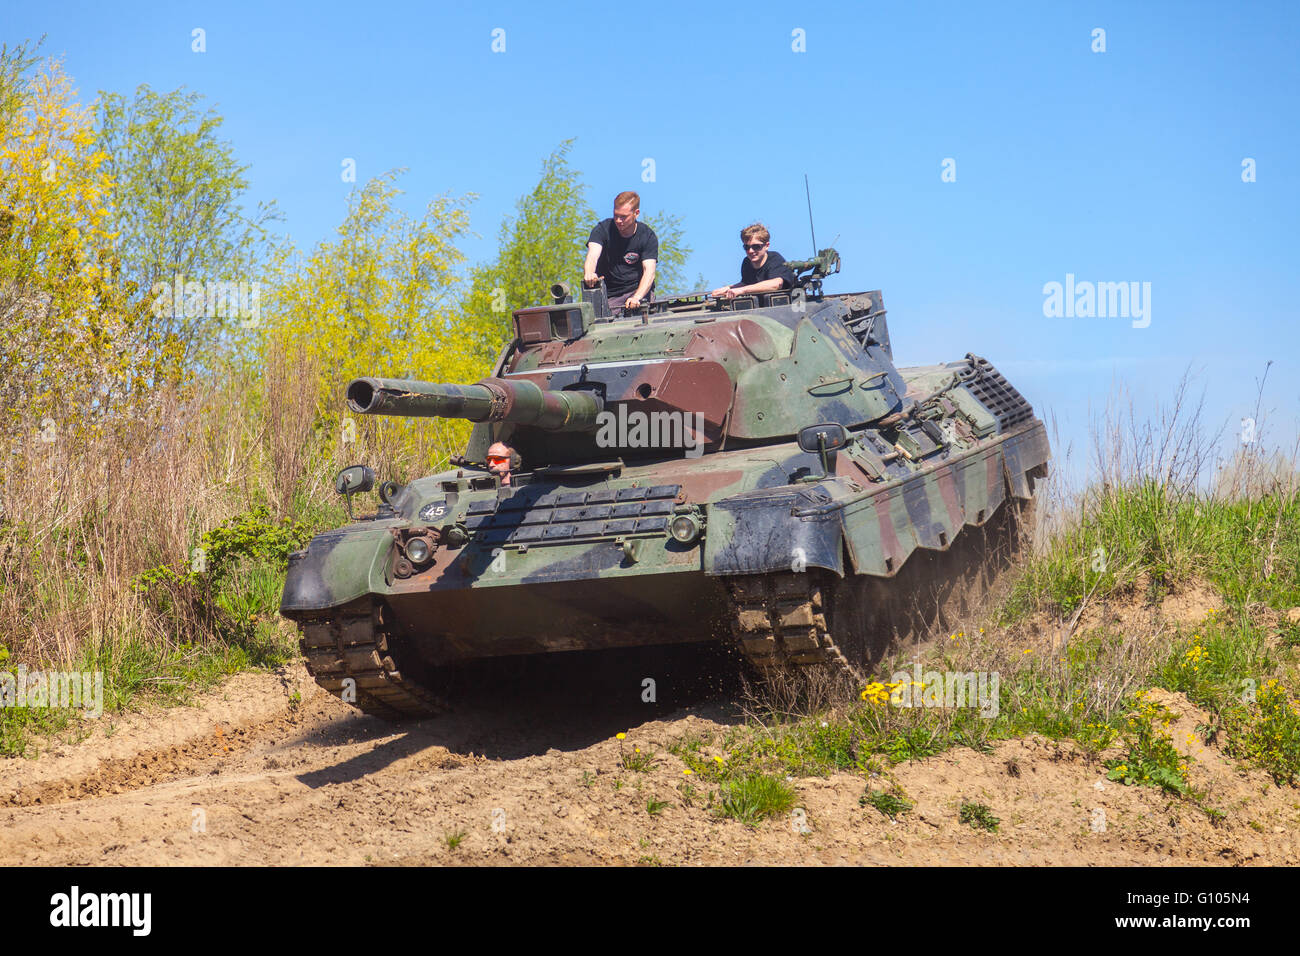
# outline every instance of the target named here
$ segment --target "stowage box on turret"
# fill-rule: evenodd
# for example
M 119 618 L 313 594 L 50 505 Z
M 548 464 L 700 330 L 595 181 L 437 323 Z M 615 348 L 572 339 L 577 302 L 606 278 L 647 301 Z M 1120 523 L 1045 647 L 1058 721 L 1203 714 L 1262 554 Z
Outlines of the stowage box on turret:
M 788 292 L 716 300 L 702 294 L 666 299 L 613 318 L 597 294 L 576 303 L 558 283 L 551 303 L 514 312 L 515 336 L 488 379 L 458 386 L 365 377 L 349 384 L 346 398 L 353 413 L 465 418 L 477 424 L 454 469 L 400 485 L 384 482 L 378 512 L 316 537 L 290 560 L 280 611 L 300 624 L 307 665 L 319 684 L 366 711 L 393 718 L 442 710 L 439 669 L 457 662 L 549 652 L 727 640 L 759 671 L 800 667 L 860 678 L 920 606 L 912 599 L 985 574 L 1013 549 L 1050 454 L 1044 426 L 1026 401 L 989 362 L 974 355 L 940 365 L 899 369 L 894 364 L 880 292 L 823 294 L 821 281 L 840 264 L 834 249 L 794 264 L 799 284 Z M 490 445 L 503 441 L 520 456 L 507 484 L 484 464 Z M 339 475 L 340 492 L 369 491 L 374 475 L 361 465 Z

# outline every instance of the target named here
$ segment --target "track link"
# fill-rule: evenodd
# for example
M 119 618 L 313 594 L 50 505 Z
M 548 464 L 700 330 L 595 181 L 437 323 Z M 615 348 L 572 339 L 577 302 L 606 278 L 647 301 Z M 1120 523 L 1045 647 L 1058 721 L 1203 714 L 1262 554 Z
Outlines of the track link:
M 403 674 L 395 661 L 383 623 L 381 605 L 341 614 L 333 619 L 301 623 L 300 645 L 309 672 L 322 688 L 367 713 L 390 720 L 434 716 L 449 709 L 445 701 Z
M 746 660 L 761 673 L 768 674 L 785 669 L 800 671 L 818 670 L 860 681 L 862 675 L 832 638 L 827 626 L 823 587 L 813 574 L 786 572 L 777 574 L 737 576 L 726 580 L 731 599 L 736 645 Z

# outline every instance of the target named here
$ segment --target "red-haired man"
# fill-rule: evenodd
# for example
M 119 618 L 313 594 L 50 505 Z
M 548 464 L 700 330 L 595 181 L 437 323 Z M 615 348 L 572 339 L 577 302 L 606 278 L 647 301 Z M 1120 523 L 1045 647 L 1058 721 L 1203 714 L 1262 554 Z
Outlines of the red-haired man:
M 648 225 L 638 223 L 639 195 L 632 191 L 624 191 L 615 196 L 613 216 L 598 223 L 590 233 L 584 268 L 584 284 L 592 288 L 604 277 L 609 306 L 612 310 L 635 309 L 650 298 L 653 290 L 658 254 L 658 238 Z

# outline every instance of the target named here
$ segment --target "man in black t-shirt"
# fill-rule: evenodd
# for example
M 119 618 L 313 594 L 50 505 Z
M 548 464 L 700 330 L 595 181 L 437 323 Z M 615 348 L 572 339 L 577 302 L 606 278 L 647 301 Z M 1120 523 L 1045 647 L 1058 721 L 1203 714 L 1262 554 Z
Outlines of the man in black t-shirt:
M 591 231 L 584 267 L 584 286 L 593 287 L 604 277 L 610 310 L 635 309 L 650 298 L 653 289 L 658 255 L 658 238 L 648 225 L 638 223 L 639 209 L 639 194 L 626 190 L 615 197 L 613 218 L 600 221 Z
M 741 279 L 739 283 L 713 290 L 712 296 L 729 298 L 748 293 L 773 292 L 792 288 L 796 281 L 795 275 L 779 252 L 769 251 L 770 233 L 762 223 L 755 223 L 742 229 L 741 236 L 746 255 L 741 265 Z

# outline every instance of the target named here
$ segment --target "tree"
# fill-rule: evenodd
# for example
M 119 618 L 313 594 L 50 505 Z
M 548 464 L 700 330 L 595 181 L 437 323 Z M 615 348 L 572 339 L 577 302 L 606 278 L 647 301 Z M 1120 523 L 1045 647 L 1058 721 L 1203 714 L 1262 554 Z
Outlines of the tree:
M 11 49 L 8 44 L 0 45 L 0 129 L 5 129 L 22 107 L 24 100 L 25 77 L 39 59 L 34 49 L 29 50 L 27 41 Z M 40 46 L 38 41 L 36 48 Z
M 511 310 L 549 301 L 549 287 L 555 281 L 566 281 L 577 290 L 588 237 L 598 215 L 587 200 L 587 190 L 580 173 L 569 166 L 568 156 L 575 140 L 562 142 L 543 162 L 537 186 L 517 200 L 514 214 L 505 216 L 498 232 L 499 248 L 496 260 L 476 266 L 461 307 L 476 331 L 480 358 L 488 364 L 513 334 L 510 317 Z M 656 290 L 659 295 L 681 290 L 683 267 L 692 250 L 684 244 L 679 218 L 662 213 L 642 214 L 642 221 L 651 226 L 659 237 L 660 253 L 657 268 Z
M 212 109 L 201 111 L 202 96 L 179 89 L 160 94 L 142 84 L 132 98 L 101 91 L 97 117 L 100 146 L 106 154 L 105 170 L 113 182 L 111 227 L 117 235 L 115 246 L 120 285 L 133 304 L 149 309 L 155 336 L 174 345 L 185 368 L 202 363 L 205 354 L 256 306 L 250 301 L 260 291 L 258 271 L 269 248 L 268 223 L 280 217 L 272 202 L 247 213 L 240 199 L 249 185 L 230 143 L 219 137 L 222 118 Z
M 473 197 L 435 197 L 421 218 L 409 218 L 396 206 L 398 170 L 356 187 L 335 241 L 322 242 L 304 257 L 286 245 L 276 251 L 270 270 L 272 278 L 263 328 L 248 331 L 256 338 L 263 365 L 305 352 L 317 378 L 294 387 L 315 389 L 320 423 L 343 436 L 342 390 L 351 379 L 362 376 L 409 377 L 438 382 L 472 382 L 483 375 L 473 332 L 452 300 L 463 256 L 454 244 L 468 228 L 467 204 Z M 384 421 L 351 419 L 347 435 L 372 439 L 383 429 L 383 456 L 424 467 L 459 446 L 469 433 L 460 422 L 397 419 Z
M 89 112 L 78 105 L 70 81 L 56 62 L 29 76 L 33 62 L 23 46 L 11 51 L 6 47 L 0 54 L 0 365 L 4 370 L 0 392 L 0 423 L 11 439 L 22 424 L 67 432 L 100 420 L 118 393 L 116 385 L 137 375 L 140 356 L 123 347 L 132 322 L 112 282 L 110 192 L 103 151 L 99 149 Z
M 571 277 L 579 267 L 594 214 L 586 198 L 586 190 L 579 173 L 568 166 L 568 154 L 574 141 L 566 140 L 544 161 L 537 185 L 517 201 L 514 215 L 505 216 L 498 230 L 499 249 L 495 260 L 473 268 L 468 291 L 462 303 L 462 310 L 477 333 L 475 338 L 479 359 L 487 366 L 513 334 L 509 312 L 527 305 L 549 301 L 549 286 L 556 281 Z
M 684 229 L 678 216 L 660 212 L 642 215 L 641 221 L 652 228 L 659 239 L 660 257 L 657 261 L 655 294 L 661 297 L 701 289 L 704 285 L 701 276 L 693 283 L 685 283 L 685 264 L 693 250 L 685 244 Z

